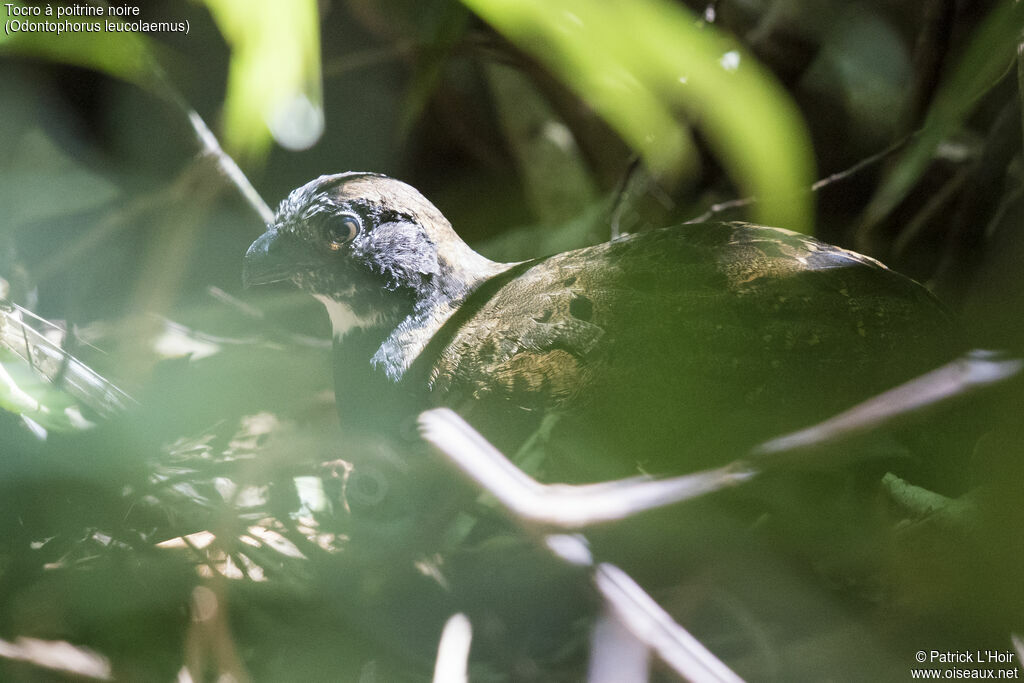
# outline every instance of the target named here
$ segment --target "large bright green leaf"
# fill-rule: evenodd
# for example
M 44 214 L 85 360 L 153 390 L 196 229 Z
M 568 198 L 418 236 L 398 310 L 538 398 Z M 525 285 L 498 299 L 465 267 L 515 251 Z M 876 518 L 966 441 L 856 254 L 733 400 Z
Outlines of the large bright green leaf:
M 272 135 L 282 146 L 292 149 L 304 149 L 315 143 L 322 133 L 323 124 L 319 20 L 316 0 L 297 0 L 290 2 L 275 0 L 204 0 L 219 28 L 232 48 L 232 52 L 224 114 L 225 145 L 231 151 L 252 157 L 266 152 Z
M 744 192 L 760 198 L 755 210 L 760 221 L 806 231 L 812 226 L 811 200 L 807 190 L 813 178 L 810 141 L 794 105 L 770 75 L 755 61 L 711 27 L 701 25 L 685 10 L 662 0 L 609 1 L 593 0 L 463 0 L 465 4 L 522 48 L 540 59 L 597 111 L 642 158 L 654 172 L 669 175 L 686 172 L 694 158 L 689 136 L 676 111 L 683 109 L 702 128 L 721 161 Z
M 152 77 L 155 67 L 154 49 L 152 43 L 144 36 L 138 33 L 76 30 L 57 30 L 66 21 L 81 24 L 100 24 L 102 29 L 109 17 L 85 17 L 27 16 L 12 16 L 5 7 L 5 20 L 23 20 L 27 23 L 52 25 L 53 30 L 29 30 L 7 31 L 0 35 L 0 52 L 35 57 L 96 70 L 143 87 L 152 88 L 156 82 Z M 23 8 L 26 4 L 16 0 L 8 4 Z

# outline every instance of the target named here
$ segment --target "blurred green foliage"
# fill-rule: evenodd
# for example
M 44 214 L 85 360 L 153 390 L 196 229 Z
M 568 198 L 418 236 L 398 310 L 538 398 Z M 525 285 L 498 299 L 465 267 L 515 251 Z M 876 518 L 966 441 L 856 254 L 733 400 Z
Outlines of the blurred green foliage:
M 1020 3 L 814 0 L 687 2 L 337 0 L 329 3 L 154 2 L 141 6 L 142 19 L 188 19 L 190 34 L 20 34 L 0 37 L 0 277 L 11 280 L 11 296 L 76 332 L 67 339 L 73 353 L 140 400 L 141 406 L 89 430 L 62 423 L 69 398 L 17 359 L 2 358 L 11 381 L 51 408 L 46 440 L 25 426 L 33 406 L 3 382 L 0 417 L 0 638 L 69 642 L 105 657 L 119 680 L 171 680 L 186 662 L 210 680 L 227 673 L 256 680 L 421 680 L 429 675 L 441 621 L 456 608 L 475 612 L 474 680 L 579 679 L 592 606 L 585 578 L 556 565 L 486 508 L 439 533 L 426 516 L 373 515 L 374 490 L 349 480 L 343 459 L 370 453 L 385 467 L 407 455 L 339 433 L 332 404 L 328 328 L 321 306 L 288 288 L 241 292 L 240 255 L 263 227 L 196 153 L 196 140 L 180 108 L 151 93 L 169 84 L 239 152 L 260 191 L 271 203 L 318 174 L 352 169 L 386 172 L 415 184 L 446 213 L 462 236 L 494 258 L 525 259 L 608 239 L 613 227 L 635 232 L 693 218 L 722 203 L 753 193 L 759 202 L 711 211 L 715 217 L 764 220 L 860 248 L 935 286 L 962 320 L 968 344 L 1024 351 L 1024 251 L 1019 88 L 1010 69 L 1021 26 Z M 689 629 L 749 679 L 812 680 L 838 676 L 903 681 L 916 648 L 1008 649 L 1008 632 L 1024 633 L 1021 394 L 1012 386 L 967 400 L 926 423 L 897 480 L 865 467 L 793 473 L 747 494 L 726 512 L 709 500 L 592 534 L 596 551 L 633 571 Z M 280 112 L 310 135 L 322 111 L 323 136 L 308 150 L 269 143 Z M 39 661 L 3 658 L 0 679 L 22 681 L 61 679 Z M 808 192 L 814 167 L 839 178 Z M 871 158 L 920 129 L 900 151 Z M 938 514 L 917 502 L 943 501 Z
M 264 155 L 271 141 L 271 132 L 278 143 L 289 149 L 305 149 L 315 143 L 322 133 L 323 121 L 318 7 L 315 0 L 304 0 L 282 4 L 273 0 L 204 0 L 218 26 L 233 49 L 224 109 L 224 136 L 227 149 L 244 157 Z
M 1024 6 L 1017 2 L 998 4 L 975 31 L 970 41 L 936 94 L 920 133 L 889 173 L 866 212 L 868 223 L 879 221 L 904 198 L 925 171 L 938 146 L 956 130 L 979 104 L 979 100 L 1003 78 L 1011 68 L 1013 57 L 1017 54 L 1024 26 Z
M 118 33 L 118 40 L 112 40 L 104 32 L 78 31 L 64 31 L 58 35 L 50 32 L 22 30 L 4 33 L 0 38 L 0 55 L 4 52 L 32 56 L 67 64 L 95 69 L 143 88 L 149 88 L 159 85 L 152 81 L 154 65 L 154 45 L 143 35 L 132 32 Z M 56 23 L 55 16 L 26 16 L 21 18 L 28 22 L 50 20 Z M 11 4 L 16 7 L 27 7 L 27 3 L 15 0 Z
M 466 0 L 466 4 L 550 68 L 603 116 L 643 159 L 654 174 L 670 176 L 694 174 L 696 162 L 692 139 L 675 112 L 682 108 L 705 130 L 712 145 L 744 192 L 761 198 L 755 213 L 760 222 L 808 232 L 813 223 L 807 189 L 812 177 L 809 143 L 798 113 L 775 82 L 739 45 L 719 35 L 713 27 L 699 24 L 684 8 L 659 0 L 613 3 L 582 0 L 555 2 L 504 0 Z

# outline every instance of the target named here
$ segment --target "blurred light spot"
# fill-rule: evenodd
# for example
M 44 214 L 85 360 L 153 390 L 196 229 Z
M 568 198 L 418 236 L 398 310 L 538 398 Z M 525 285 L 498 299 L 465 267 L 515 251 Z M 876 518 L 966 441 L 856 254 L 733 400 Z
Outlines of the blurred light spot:
M 554 144 L 561 150 L 566 152 L 571 151 L 575 148 L 575 141 L 569 128 L 563 123 L 556 121 L 547 121 L 543 128 L 543 136 Z
M 937 158 L 954 163 L 963 163 L 970 159 L 974 153 L 973 148 L 960 141 L 944 141 L 937 146 L 935 154 Z
M 721 58 L 719 63 L 725 71 L 734 72 L 739 68 L 740 62 L 740 52 L 733 50 L 725 53 Z
M 215 617 L 218 609 L 218 600 L 216 595 L 213 590 L 205 586 L 196 586 L 192 592 L 192 617 L 194 621 L 199 622 L 209 621 Z
M 44 546 L 49 542 L 56 536 L 51 536 L 37 541 L 32 541 L 30 544 L 30 548 L 33 550 L 38 550 Z
M 232 500 L 238 488 L 234 481 L 226 477 L 215 477 L 213 482 L 216 489 L 224 501 L 225 500 Z
M 323 512 L 327 510 L 327 497 L 324 491 L 322 479 L 315 476 L 299 476 L 293 478 L 301 509 L 295 514 L 312 516 L 314 512 Z
M 545 537 L 545 543 L 551 551 L 564 560 L 572 564 L 580 566 L 589 566 L 593 564 L 593 559 L 586 541 L 584 537 L 578 534 L 552 534 Z
M 201 531 L 185 536 L 172 538 L 158 543 L 156 547 L 167 549 L 181 549 L 191 546 L 199 549 L 204 548 L 209 545 L 215 540 L 215 536 L 209 531 Z
M 322 107 L 316 105 L 304 94 L 300 93 L 279 103 L 270 117 L 268 126 L 277 142 L 284 148 L 294 151 L 309 149 L 321 136 L 324 129 L 324 117 Z
M 44 409 L 41 404 L 21 389 L 13 378 L 7 371 L 1 363 L 0 366 L 0 401 L 6 404 L 8 409 L 13 409 L 20 412 L 33 412 Z
M 457 613 L 448 619 L 444 627 L 439 644 L 433 679 L 434 683 L 465 683 L 468 679 L 468 660 L 472 638 L 472 626 L 470 620 L 463 613 Z
M 65 416 L 73 427 L 77 429 L 88 429 L 94 427 L 95 423 L 85 418 L 78 406 L 70 406 L 64 409 Z
M 450 586 L 441 569 L 442 558 L 439 555 L 432 558 L 425 558 L 414 562 L 415 568 L 423 575 L 436 581 L 440 586 L 446 590 L 450 590 Z
M 189 356 L 194 360 L 213 356 L 221 350 L 220 345 L 200 338 L 188 329 L 166 320 L 164 331 L 154 342 L 154 351 L 163 358 L 179 358 Z
M 594 626 L 591 637 L 591 655 L 588 674 L 588 683 L 612 683 L 622 681 L 649 681 L 649 655 L 647 646 L 633 635 L 628 628 L 611 613 L 606 613 Z
M 244 566 L 245 573 L 239 572 L 238 576 L 228 578 L 246 578 L 252 581 L 257 582 L 267 581 L 263 568 L 255 563 L 254 561 L 244 554 L 239 554 L 238 557 Z
M 19 637 L 13 643 L 0 639 L 0 657 L 8 659 L 24 661 L 38 667 L 72 674 L 78 676 L 95 680 L 112 680 L 112 669 L 108 659 L 92 651 L 65 641 L 50 641 L 31 638 Z
M 563 14 L 564 17 L 577 26 L 582 27 L 583 23 L 579 16 L 569 11 L 564 11 Z
M 43 441 L 47 440 L 48 433 L 46 429 L 36 422 L 27 416 L 21 414 L 21 420 L 29 430 L 38 440 Z
M 249 534 L 258 539 L 266 545 L 284 555 L 295 558 L 304 559 L 305 557 L 301 551 L 289 540 L 276 531 L 260 526 L 251 526 L 248 530 Z
M 234 499 L 233 504 L 241 508 L 252 508 L 264 505 L 269 501 L 269 487 L 265 486 L 250 485 L 240 489 L 236 494 Z

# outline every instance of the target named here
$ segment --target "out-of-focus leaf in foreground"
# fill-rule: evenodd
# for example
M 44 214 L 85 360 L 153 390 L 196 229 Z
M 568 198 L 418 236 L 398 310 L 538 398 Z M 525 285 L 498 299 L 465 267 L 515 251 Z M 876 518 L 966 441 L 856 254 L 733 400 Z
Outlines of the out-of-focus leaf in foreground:
M 245 156 L 257 157 L 266 152 L 271 136 L 287 149 L 306 149 L 322 135 L 324 123 L 322 100 L 319 19 L 316 0 L 298 0 L 284 4 L 274 0 L 204 0 L 221 31 L 232 48 L 232 52 L 224 115 L 224 132 L 227 149 Z
M 82 412 L 71 396 L 50 384 L 21 364 L 6 349 L 0 349 L 0 409 L 22 416 L 47 431 L 71 431 L 91 427 L 92 423 L 82 416 Z M 46 432 L 40 432 L 37 427 L 37 436 L 43 436 Z
M 62 149 L 42 129 L 31 127 L 10 143 L 0 161 L 0 172 L 5 180 L 0 185 L 0 206 L 4 207 L 4 231 L 10 231 L 27 224 L 97 209 L 119 198 L 118 189 L 113 183 L 87 168 Z M 61 197 L 60 202 L 49 201 L 55 193 Z
M 866 211 L 866 223 L 871 225 L 884 218 L 908 193 L 924 172 L 939 144 L 962 124 L 978 103 L 981 97 L 992 88 L 1011 64 L 1024 26 L 1024 2 L 1003 2 L 998 5 L 976 30 L 955 68 L 936 94 L 926 118 L 922 131 L 891 170 Z
M 152 78 L 156 64 L 153 46 L 145 36 L 132 32 L 111 34 L 104 31 L 63 31 L 58 34 L 54 32 L 24 30 L 0 35 L 0 52 L 35 57 L 96 70 L 145 88 L 150 89 L 159 84 L 159 80 Z M 36 17 L 17 17 L 28 22 L 48 21 L 55 24 L 61 23 L 54 17 Z M 9 4 L 18 7 L 24 7 L 25 3 L 16 1 Z M 96 18 L 89 17 L 89 24 L 95 20 L 106 21 L 106 17 Z M 84 23 L 81 17 L 72 17 L 76 22 Z
M 462 0 L 465 4 L 523 49 L 537 57 L 598 112 L 657 174 L 683 174 L 692 166 L 694 154 L 688 131 L 675 114 L 681 107 L 701 127 L 722 162 L 743 192 L 760 198 L 755 210 L 760 221 L 807 232 L 812 224 L 810 196 L 807 192 L 812 176 L 811 145 L 796 109 L 779 85 L 753 59 L 709 26 L 702 26 L 686 11 L 661 0 L 640 0 L 628 3 L 587 0 Z
M 56 332 L 58 327 L 22 308 L 5 303 L 0 308 L 0 409 L 21 415 L 48 430 L 68 431 L 90 427 L 92 423 L 83 416 L 82 406 L 91 414 L 104 417 L 113 417 L 135 403 L 131 398 L 89 367 L 63 350 L 52 339 L 25 322 L 25 318 L 34 318 Z

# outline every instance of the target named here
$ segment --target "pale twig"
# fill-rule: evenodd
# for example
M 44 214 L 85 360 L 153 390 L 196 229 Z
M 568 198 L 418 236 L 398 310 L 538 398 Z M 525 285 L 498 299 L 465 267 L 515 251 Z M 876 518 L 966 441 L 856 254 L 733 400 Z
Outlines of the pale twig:
M 587 485 L 542 484 L 525 474 L 453 411 L 441 408 L 423 412 L 419 419 L 421 435 L 479 486 L 496 497 L 498 501 L 522 520 L 562 528 L 573 529 L 627 518 L 640 512 L 696 498 L 743 483 L 756 474 L 738 462 L 719 468 L 661 480 L 639 477 Z
M 695 498 L 753 479 L 764 468 L 785 463 L 788 459 L 766 458 L 786 452 L 813 453 L 813 447 L 836 442 L 1019 374 L 1024 362 L 977 350 L 966 356 L 872 398 L 820 424 L 764 442 L 745 458 L 718 469 L 659 481 L 643 477 L 579 486 L 541 484 L 526 475 L 454 412 L 444 408 L 422 412 L 419 419 L 421 435 L 487 493 L 495 497 L 529 533 L 538 534 L 537 525 L 577 528 L 628 517 L 642 511 Z M 681 626 L 623 571 L 614 565 L 595 562 L 585 538 L 579 535 L 541 533 L 539 539 L 551 552 L 570 564 L 591 568 L 593 580 L 606 605 L 606 613 L 594 628 L 589 681 L 595 683 L 611 680 L 627 669 L 635 680 L 647 679 L 646 652 L 653 652 L 686 680 L 735 682 L 742 680 Z
M 610 609 L 606 608 L 604 613 L 597 621 L 592 629 L 590 649 L 591 653 L 588 668 L 587 683 L 619 683 L 623 681 L 645 681 L 649 679 L 650 657 L 649 648 L 630 631 Z
M 108 658 L 84 647 L 72 644 L 66 641 L 43 640 L 35 638 L 19 637 L 11 643 L 0 638 L 0 658 L 25 662 L 41 669 L 68 674 L 74 677 L 105 681 L 113 679 L 112 666 Z
M 337 77 L 353 71 L 365 68 L 412 55 L 416 50 L 417 46 L 415 42 L 410 40 L 403 40 L 390 45 L 366 49 L 344 55 L 323 64 L 323 75 L 325 79 Z
M 23 321 L 16 311 L 24 311 L 20 307 L 6 310 L 0 307 L 0 346 L 7 349 L 27 363 L 40 376 L 53 383 L 62 378 L 61 388 L 68 394 L 102 416 L 110 417 L 134 405 L 135 401 L 127 394 Z
M 257 214 L 265 225 L 273 222 L 274 213 L 251 184 L 248 179 L 235 162 L 221 147 L 215 136 L 197 112 L 188 107 L 185 112 L 200 145 L 203 155 L 213 159 L 222 175 L 236 188 L 241 196 Z M 187 105 L 182 104 L 183 108 Z
M 807 449 L 842 440 L 885 425 L 899 418 L 919 412 L 988 385 L 1004 381 L 1018 374 L 1024 366 L 1024 361 L 1014 358 L 1007 358 L 993 352 L 976 350 L 934 370 L 867 400 L 831 418 L 810 427 L 766 441 L 752 451 L 755 457 L 771 455 Z
M 653 651 L 668 665 L 686 680 L 703 682 L 742 683 L 742 679 L 705 647 L 656 603 L 630 576 L 614 565 L 603 563 L 597 566 L 594 577 L 596 586 L 615 616 L 631 634 Z
M 817 192 L 833 184 L 844 181 L 866 169 L 879 163 L 906 145 L 913 135 L 903 137 L 882 150 L 859 161 L 846 169 L 832 174 L 813 183 L 808 192 Z M 704 222 L 723 212 L 735 209 L 742 208 L 755 204 L 759 199 L 755 196 L 750 196 L 711 205 L 703 214 L 684 222 L 687 224 Z
M 456 613 L 448 619 L 443 629 L 439 644 L 432 683 L 467 683 L 469 679 L 468 674 L 468 661 L 472 636 L 472 625 L 466 614 Z
M 565 526 L 581 526 L 625 517 L 642 510 L 701 495 L 741 482 L 754 475 L 752 471 L 727 468 L 703 473 L 695 488 L 689 476 L 657 481 L 641 478 L 579 486 L 545 486 L 528 477 L 451 410 L 443 408 L 422 412 L 418 421 L 423 437 L 475 481 L 483 489 L 498 498 L 529 531 L 531 522 Z M 635 582 L 618 567 L 607 563 L 595 564 L 585 539 L 578 535 L 552 534 L 541 537 L 549 550 L 565 561 L 578 566 L 590 567 L 596 589 L 604 599 L 610 616 L 621 628 L 604 628 L 601 632 L 603 647 L 610 645 L 615 652 L 628 652 L 636 665 L 638 647 L 655 652 L 669 666 L 687 680 L 735 683 L 741 680 L 671 617 Z M 606 681 L 607 665 L 600 663 L 605 654 L 592 652 L 591 681 Z
M 268 224 L 272 222 L 274 213 L 255 189 L 234 160 L 223 150 L 216 137 L 199 114 L 189 104 L 181 93 L 173 85 L 159 65 L 153 62 L 149 66 L 154 81 L 152 91 L 172 104 L 185 116 L 191 127 L 201 154 L 213 161 L 223 178 L 238 191 L 240 196 L 260 218 L 263 223 Z

